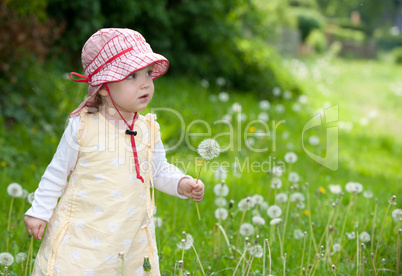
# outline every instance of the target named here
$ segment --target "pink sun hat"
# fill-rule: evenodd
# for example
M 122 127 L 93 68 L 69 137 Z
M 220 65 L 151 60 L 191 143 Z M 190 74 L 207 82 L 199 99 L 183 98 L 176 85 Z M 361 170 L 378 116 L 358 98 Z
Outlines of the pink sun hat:
M 134 72 L 150 65 L 154 64 L 153 70 L 151 76 L 153 80 L 165 74 L 169 66 L 168 60 L 163 56 L 153 52 L 150 46 L 139 32 L 130 29 L 122 28 L 106 28 L 98 31 L 89 38 L 82 49 L 82 64 L 86 75 L 72 72 L 69 75 L 72 80 L 78 82 L 85 82 L 89 84 L 88 91 L 89 97 L 80 104 L 69 116 L 74 117 L 86 106 L 90 107 L 94 106 L 96 94 L 104 83 L 121 81 L 125 79 Z M 81 79 L 73 79 L 72 74 L 80 78 Z

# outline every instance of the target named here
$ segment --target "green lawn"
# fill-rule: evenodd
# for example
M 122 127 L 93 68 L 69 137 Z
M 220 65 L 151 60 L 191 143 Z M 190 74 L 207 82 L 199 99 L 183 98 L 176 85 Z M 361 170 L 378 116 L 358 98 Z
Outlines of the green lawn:
M 383 275 L 396 275 L 400 221 L 393 219 L 390 213 L 401 206 L 400 199 L 402 195 L 401 172 L 402 141 L 399 137 L 402 131 L 401 88 L 402 67 L 371 61 L 347 61 L 322 58 L 303 62 L 289 61 L 285 63 L 300 81 L 306 92 L 307 99 L 294 94 L 291 99 L 283 98 L 284 92 L 270 99 L 270 109 L 261 110 L 259 98 L 252 93 L 229 91 L 229 100 L 221 101 L 219 95 L 220 91 L 227 91 L 225 87 L 218 88 L 212 79 L 210 88 L 203 87 L 200 80 L 173 79 L 167 76 L 155 82 L 156 91 L 153 102 L 147 110 L 157 113 L 165 146 L 172 148 L 183 138 L 177 147 L 167 152 L 168 160 L 195 177 L 199 170 L 198 156 L 194 149 L 202 139 L 214 137 L 224 150 L 217 159 L 204 163 L 200 177 L 206 185 L 204 200 L 199 204 L 202 220 L 198 221 L 194 202 L 187 200 L 181 200 L 157 192 L 156 199 L 158 209 L 156 216 L 162 219 L 162 226 L 156 229 L 161 269 L 168 275 L 179 274 L 177 262 L 182 258 L 182 251 L 175 245 L 183 239 L 182 230 L 191 234 L 205 273 L 217 275 L 232 275 L 238 265 L 236 275 L 246 274 L 250 267 L 250 275 L 262 275 L 265 266 L 265 275 L 269 274 L 269 264 L 271 259 L 273 276 L 283 274 L 284 266 L 288 275 L 298 275 L 305 266 L 307 275 L 352 275 L 356 273 L 373 274 L 373 264 L 370 255 L 378 247 L 375 269 L 383 271 Z M 17 182 L 30 192 L 34 191 L 56 147 L 63 128 L 59 124 L 20 126 L 6 129 L 2 121 L 0 145 L 7 150 L 2 150 L 0 180 L 2 184 L 0 233 L 6 237 L 10 198 L 5 191 L 9 183 Z M 311 128 L 304 133 L 305 150 L 302 146 L 303 128 L 316 112 L 337 104 L 339 120 L 328 125 L 339 128 L 339 161 L 337 170 L 331 170 L 317 163 L 307 155 L 307 151 L 322 157 L 326 154 L 326 125 Z M 12 229 L 9 233 L 10 243 L 8 251 L 13 254 L 28 251 L 29 240 L 21 219 L 29 204 L 23 198 L 16 198 L 12 215 Z M 216 165 L 229 166 L 226 181 L 229 191 L 225 201 L 234 200 L 234 207 L 224 206 L 229 212 L 229 218 L 220 220 L 221 230 L 217 223 L 214 186 L 221 181 L 215 177 Z M 58 93 L 73 92 L 60 103 L 57 113 L 61 118 L 74 108 L 86 90 L 61 78 L 55 80 L 58 85 Z M 264 205 L 257 204 L 245 212 L 238 206 L 240 200 L 259 193 L 270 206 L 276 204 L 282 209 L 281 224 L 272 227 Z M 266 221 L 264 225 L 254 225 L 254 233 L 248 235 L 250 246 L 257 251 L 261 245 L 265 258 L 246 250 L 245 236 L 239 235 L 239 228 L 242 223 L 252 223 L 252 217 L 259 215 Z M 184 267 L 193 275 L 203 275 L 194 252 L 191 248 L 184 255 Z M 284 166 L 285 172 L 279 178 L 284 182 L 280 189 L 272 189 L 271 184 L 273 166 Z M 371 191 L 373 196 L 348 193 L 345 188 L 347 182 L 357 182 L 362 184 L 364 192 Z M 357 232 L 369 232 L 370 239 L 361 246 L 362 241 L 347 238 L 346 233 Z M 282 203 L 275 199 L 276 194 L 284 193 L 290 196 L 296 192 L 302 194 L 303 198 Z M 341 184 L 344 197 L 330 192 L 329 184 Z M 286 152 L 295 152 L 298 161 L 292 164 L 283 161 Z M 301 180 L 292 183 L 288 180 L 289 172 L 297 172 Z M 16 262 L 8 270 L 20 275 L 22 268 Z M 269 115 L 269 121 L 264 123 L 257 120 L 263 111 Z M 318 145 L 311 145 L 308 140 L 312 135 L 319 138 Z M 299 230 L 308 232 L 306 236 L 295 238 L 294 233 Z M 0 241 L 1 252 L 6 251 L 6 238 Z M 265 239 L 269 240 L 272 255 L 269 259 Z M 233 111 L 234 103 L 241 104 L 241 112 Z M 396 194 L 396 205 L 387 203 Z M 234 171 L 233 167 L 237 160 L 241 170 Z M 269 136 L 257 136 L 258 132 L 266 134 L 269 126 Z M 40 243 L 34 242 L 34 252 L 38 250 Z M 231 120 L 231 124 L 221 120 L 225 116 Z M 247 116 L 239 123 L 238 116 Z M 206 135 L 196 137 L 196 133 Z M 362 264 L 367 257 L 367 264 Z

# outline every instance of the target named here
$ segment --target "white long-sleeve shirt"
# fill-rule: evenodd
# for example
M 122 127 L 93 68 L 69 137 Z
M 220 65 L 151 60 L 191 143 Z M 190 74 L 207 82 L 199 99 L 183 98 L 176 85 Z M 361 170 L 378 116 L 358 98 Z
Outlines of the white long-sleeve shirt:
M 67 180 L 69 176 L 74 169 L 77 162 L 79 151 L 79 147 L 77 135 L 80 125 L 80 117 L 78 116 L 70 119 L 67 127 L 64 132 L 53 158 L 42 177 L 38 188 L 35 192 L 34 199 L 32 206 L 25 214 L 34 217 L 49 221 L 57 204 L 58 200 L 62 195 L 67 184 Z M 154 169 L 153 172 L 153 182 L 156 189 L 165 193 L 185 199 L 186 197 L 177 193 L 177 186 L 180 180 L 185 177 L 191 178 L 191 176 L 186 175 L 175 166 L 167 162 L 165 150 L 159 132 L 157 137 L 158 141 L 154 149 L 152 164 Z

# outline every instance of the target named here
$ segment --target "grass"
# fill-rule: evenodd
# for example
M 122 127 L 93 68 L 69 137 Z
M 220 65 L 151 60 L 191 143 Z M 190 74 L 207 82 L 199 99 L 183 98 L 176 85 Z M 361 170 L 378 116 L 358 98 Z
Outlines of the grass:
M 198 222 L 195 204 L 190 200 L 182 200 L 157 192 L 156 199 L 158 210 L 156 216 L 161 218 L 163 226 L 156 229 L 161 271 L 167 275 L 179 275 L 178 263 L 183 253 L 176 245 L 182 241 L 182 231 L 192 234 L 194 241 L 193 248 L 184 253 L 184 268 L 193 275 L 203 275 L 197 256 L 197 253 L 206 275 L 232 275 L 237 266 L 236 275 L 268 275 L 270 262 L 273 275 L 340 275 L 396 275 L 398 263 L 398 231 L 401 227 L 401 223 L 390 216 L 395 208 L 401 208 L 400 199 L 402 195 L 400 161 L 402 142 L 398 138 L 402 129 L 401 96 L 398 91 L 402 67 L 374 61 L 347 61 L 325 58 L 305 61 L 288 61 L 289 67 L 305 88 L 308 103 L 301 103 L 295 94 L 292 99 L 284 99 L 281 94 L 270 99 L 269 122 L 263 123 L 257 120 L 260 113 L 259 100 L 254 94 L 229 91 L 229 101 L 219 101 L 219 94 L 225 87 L 202 87 L 199 80 L 172 79 L 167 76 L 156 81 L 156 96 L 147 110 L 157 114 L 169 160 L 187 173 L 196 177 L 200 163 L 194 148 L 205 138 L 215 138 L 224 150 L 217 159 L 205 162 L 200 178 L 206 185 L 204 200 L 199 204 L 202 220 Z M 83 86 L 56 77 L 58 90 L 72 91 L 61 103 L 57 123 L 47 122 L 52 128 L 41 125 L 16 125 L 6 129 L 3 118 L 0 130 L 0 145 L 9 151 L 2 150 L 0 180 L 2 184 L 0 233 L 10 238 L 9 252 L 15 255 L 19 252 L 28 252 L 30 241 L 23 223 L 23 214 L 30 204 L 23 198 L 15 198 L 10 232 L 6 231 L 11 198 L 5 193 L 8 183 L 17 182 L 30 192 L 34 191 L 56 147 L 64 126 L 63 115 L 74 108 L 85 92 Z M 339 168 L 333 171 L 317 163 L 306 154 L 306 150 L 320 156 L 326 156 L 326 126 L 317 126 L 305 132 L 305 150 L 301 147 L 303 127 L 316 113 L 332 105 L 338 105 L 338 121 L 327 126 L 339 126 Z M 215 216 L 215 201 L 214 186 L 222 181 L 214 173 L 219 165 L 228 168 L 226 183 L 230 193 L 226 197 L 228 218 L 219 220 Z M 238 206 L 240 200 L 260 194 L 270 206 L 276 203 L 282 210 L 282 223 L 273 227 L 263 205 L 256 204 L 249 210 L 241 210 Z M 248 236 L 248 241 L 239 232 L 241 222 L 252 223 L 252 217 L 258 215 L 265 219 L 266 225 L 254 226 L 254 234 Z M 360 182 L 364 190 L 374 193 L 371 198 L 346 192 L 344 185 L 349 182 Z M 277 190 L 271 187 L 271 181 L 275 176 L 270 172 L 275 165 L 283 168 L 282 187 Z M 296 192 L 302 193 L 304 200 L 280 203 L 275 200 L 276 193 L 285 193 L 289 196 Z M 369 233 L 371 239 L 362 246 L 360 240 L 347 238 L 345 234 L 353 232 L 357 236 L 364 231 Z M 267 254 L 262 257 L 252 255 L 244 248 L 250 248 L 260 244 Z M 293 165 L 283 161 L 286 152 L 294 152 L 299 159 Z M 246 118 L 242 123 L 236 119 L 239 114 L 232 109 L 234 103 L 239 103 Z M 341 184 L 344 196 L 330 193 L 329 184 Z M 15 263 L 8 268 L 9 274 L 20 275 L 23 267 Z M 289 183 L 288 176 L 291 171 L 297 172 L 301 179 L 296 183 Z M 318 145 L 309 145 L 308 138 L 314 135 L 321 139 Z M 297 239 L 294 236 L 295 229 L 307 233 L 306 237 Z M 3 238 L 0 243 L 1 251 L 6 251 L 6 242 Z M 340 242 L 341 252 L 335 252 L 332 246 Z M 260 138 L 255 134 L 261 131 L 267 133 L 271 135 Z M 225 115 L 231 118 L 231 125 L 221 120 Z M 34 257 L 41 243 L 34 241 Z M 240 171 L 232 170 L 235 162 L 240 164 Z M 396 205 L 387 203 L 396 194 Z M 370 256 L 377 251 L 377 256 L 374 265 Z M 269 242 L 271 255 L 268 259 L 268 248 L 265 239 Z M 235 200 L 233 207 L 229 208 L 229 199 Z M 286 231 L 281 233 L 286 219 Z M 285 112 L 278 112 L 283 105 Z

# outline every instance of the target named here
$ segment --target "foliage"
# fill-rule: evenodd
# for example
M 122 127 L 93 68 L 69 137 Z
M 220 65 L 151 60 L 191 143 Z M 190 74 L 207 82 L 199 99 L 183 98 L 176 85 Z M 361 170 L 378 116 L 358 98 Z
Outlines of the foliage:
M 322 29 L 324 26 L 325 20 L 323 16 L 317 11 L 304 8 L 295 8 L 294 7 L 293 12 L 297 18 L 299 30 L 300 30 L 302 38 L 302 41 L 305 41 L 309 34 L 315 29 Z
M 384 51 L 388 51 L 393 49 L 397 47 L 402 47 L 402 35 L 398 34 L 400 35 L 391 34 L 389 28 L 386 28 L 378 30 L 374 33 L 374 37 L 377 43 L 378 48 Z
M 347 28 L 343 28 L 335 25 L 328 25 L 326 29 L 327 34 L 331 37 L 332 40 L 343 41 L 352 41 L 362 43 L 366 40 L 366 36 L 364 32 Z
M 324 53 L 326 50 L 328 46 L 326 37 L 323 31 L 316 29 L 314 29 L 309 35 L 306 40 L 306 43 L 311 46 L 315 51 L 317 53 Z
M 392 53 L 393 54 L 394 62 L 398 64 L 402 64 L 402 47 L 397 47 L 399 48 L 395 48 Z

